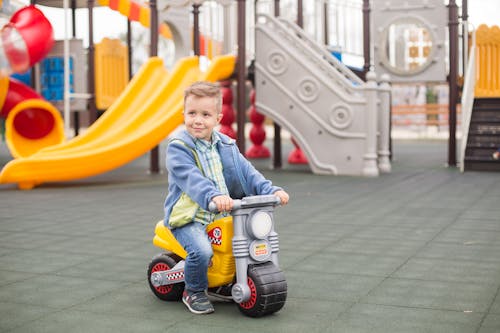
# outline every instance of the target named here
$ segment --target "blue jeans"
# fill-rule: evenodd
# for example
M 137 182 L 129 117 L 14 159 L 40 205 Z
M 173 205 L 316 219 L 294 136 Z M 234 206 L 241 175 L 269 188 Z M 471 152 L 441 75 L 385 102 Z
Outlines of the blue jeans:
M 208 281 L 207 274 L 208 266 L 213 255 L 213 251 L 205 229 L 206 226 L 198 222 L 191 222 L 179 228 L 172 229 L 172 232 L 181 245 L 183 246 L 187 253 L 184 270 L 185 278 L 185 289 L 191 292 L 198 292 L 206 290 L 208 287 Z

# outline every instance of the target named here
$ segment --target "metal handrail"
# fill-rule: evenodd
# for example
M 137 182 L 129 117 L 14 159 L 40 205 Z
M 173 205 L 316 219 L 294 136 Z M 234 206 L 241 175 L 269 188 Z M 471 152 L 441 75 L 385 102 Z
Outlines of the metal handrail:
M 471 31 L 472 39 L 470 54 L 465 75 L 461 102 L 462 106 L 462 135 L 460 151 L 460 171 L 464 173 L 465 158 L 465 154 L 467 143 L 474 100 L 474 94 L 476 82 L 476 52 L 477 52 L 475 31 L 474 27 Z

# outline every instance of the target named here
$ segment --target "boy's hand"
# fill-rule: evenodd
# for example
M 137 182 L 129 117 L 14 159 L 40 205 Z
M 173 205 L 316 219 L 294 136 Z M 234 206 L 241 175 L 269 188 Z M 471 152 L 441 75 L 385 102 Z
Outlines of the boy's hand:
M 274 193 L 274 195 L 281 199 L 281 205 L 285 205 L 287 204 L 289 200 L 289 196 L 288 193 L 282 190 L 279 190 Z
M 233 199 L 230 197 L 226 195 L 221 195 L 213 198 L 212 201 L 216 204 L 218 212 L 227 212 L 232 210 L 233 206 Z

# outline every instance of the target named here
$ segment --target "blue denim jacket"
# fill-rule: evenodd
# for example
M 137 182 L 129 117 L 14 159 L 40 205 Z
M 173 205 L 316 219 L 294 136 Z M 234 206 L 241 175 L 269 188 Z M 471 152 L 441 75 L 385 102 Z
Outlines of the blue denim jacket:
M 168 145 L 166 151 L 166 163 L 168 174 L 168 193 L 164 206 L 165 215 L 164 222 L 168 227 L 168 220 L 174 206 L 184 192 L 203 209 L 208 210 L 208 206 L 212 198 L 221 194 L 214 183 L 210 179 L 206 178 L 198 167 L 192 152 L 196 150 L 193 138 L 183 129 Z M 240 152 L 234 140 L 219 132 L 215 132 L 221 140 L 217 143 L 217 147 L 223 167 L 224 178 L 230 195 L 233 199 L 239 199 L 246 196 L 273 194 L 282 188 L 272 185 L 271 181 L 266 179 Z M 181 140 L 184 144 L 174 141 Z

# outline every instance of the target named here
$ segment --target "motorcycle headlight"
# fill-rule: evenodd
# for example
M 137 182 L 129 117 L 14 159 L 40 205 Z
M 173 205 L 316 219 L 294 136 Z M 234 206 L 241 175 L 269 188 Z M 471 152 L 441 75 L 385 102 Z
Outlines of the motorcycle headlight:
M 250 221 L 249 226 L 249 232 L 254 238 L 261 239 L 265 239 L 270 233 L 272 229 L 273 221 L 271 216 L 267 212 L 259 211 L 253 215 Z

